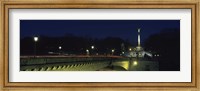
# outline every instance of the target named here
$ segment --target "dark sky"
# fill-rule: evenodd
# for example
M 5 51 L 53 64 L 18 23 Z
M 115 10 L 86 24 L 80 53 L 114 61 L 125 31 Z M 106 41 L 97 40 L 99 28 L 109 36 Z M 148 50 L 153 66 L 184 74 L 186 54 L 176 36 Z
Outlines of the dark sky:
M 78 36 L 89 36 L 95 38 L 104 38 L 109 36 L 114 37 L 119 37 L 124 39 L 128 39 L 130 41 L 137 41 L 137 28 L 141 28 L 141 41 L 143 41 L 148 37 L 153 34 L 158 33 L 163 30 L 165 29 L 174 28 L 180 29 L 180 21 L 178 20 L 20 20 L 20 38 L 23 38 L 28 36 L 31 37 L 36 35 L 38 36 L 42 35 L 51 36 L 57 37 L 55 36 L 63 36 L 66 34 L 72 34 Z

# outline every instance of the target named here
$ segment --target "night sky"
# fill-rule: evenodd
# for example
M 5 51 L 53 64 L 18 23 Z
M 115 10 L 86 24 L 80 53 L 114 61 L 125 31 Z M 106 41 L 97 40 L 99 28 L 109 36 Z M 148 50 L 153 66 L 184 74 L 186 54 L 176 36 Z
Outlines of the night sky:
M 133 42 L 137 41 L 137 28 L 141 28 L 141 40 L 142 42 L 151 35 L 154 34 L 158 33 L 166 29 L 177 28 L 175 29 L 180 29 L 180 21 L 178 20 L 20 20 L 20 38 L 37 36 L 41 36 L 42 35 L 55 37 L 59 36 L 63 36 L 66 34 L 72 34 L 76 36 L 86 36 L 94 38 L 116 37 L 119 37 L 125 40 L 127 39 L 131 42 Z

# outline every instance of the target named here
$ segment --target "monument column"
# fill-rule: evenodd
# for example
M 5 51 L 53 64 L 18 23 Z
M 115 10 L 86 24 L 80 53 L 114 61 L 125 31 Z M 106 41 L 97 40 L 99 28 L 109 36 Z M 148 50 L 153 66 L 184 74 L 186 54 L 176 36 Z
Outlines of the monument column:
M 138 46 L 140 46 L 140 28 L 138 28 Z

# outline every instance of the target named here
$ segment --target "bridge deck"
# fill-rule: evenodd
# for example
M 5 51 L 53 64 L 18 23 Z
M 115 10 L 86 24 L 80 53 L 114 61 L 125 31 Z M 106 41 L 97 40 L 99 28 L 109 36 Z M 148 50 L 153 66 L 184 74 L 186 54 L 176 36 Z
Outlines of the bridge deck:
M 98 71 L 107 70 L 117 70 L 133 70 L 137 71 L 148 70 L 158 70 L 158 61 L 149 61 L 144 59 L 130 58 L 119 56 L 78 56 L 64 56 L 60 55 L 58 56 L 36 56 L 38 57 L 30 56 L 22 56 L 20 59 L 20 71 L 95 71 L 100 70 Z M 137 61 L 137 65 L 135 65 L 134 61 Z

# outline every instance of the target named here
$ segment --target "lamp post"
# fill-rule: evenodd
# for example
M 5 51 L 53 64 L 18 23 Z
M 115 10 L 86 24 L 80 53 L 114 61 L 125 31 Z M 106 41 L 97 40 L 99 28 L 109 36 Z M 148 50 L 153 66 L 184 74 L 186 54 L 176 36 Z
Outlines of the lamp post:
M 34 49 L 34 57 L 36 57 L 36 44 L 38 40 L 38 37 L 35 36 L 34 39 L 35 44 Z
M 89 51 L 90 50 L 86 49 L 86 55 L 89 55 Z
M 137 66 L 138 64 L 137 60 L 136 62 L 135 60 L 133 63 L 134 66 Z
M 113 48 L 111 51 L 113 56 L 115 50 Z
M 91 49 L 94 49 L 94 46 L 91 46 Z
M 91 46 L 92 51 L 91 49 L 91 55 L 92 55 L 96 54 L 94 52 L 94 45 Z
M 129 51 L 132 51 L 131 47 L 130 49 L 129 47 Z
M 61 52 L 62 46 L 57 47 L 59 48 L 59 54 L 61 54 Z

